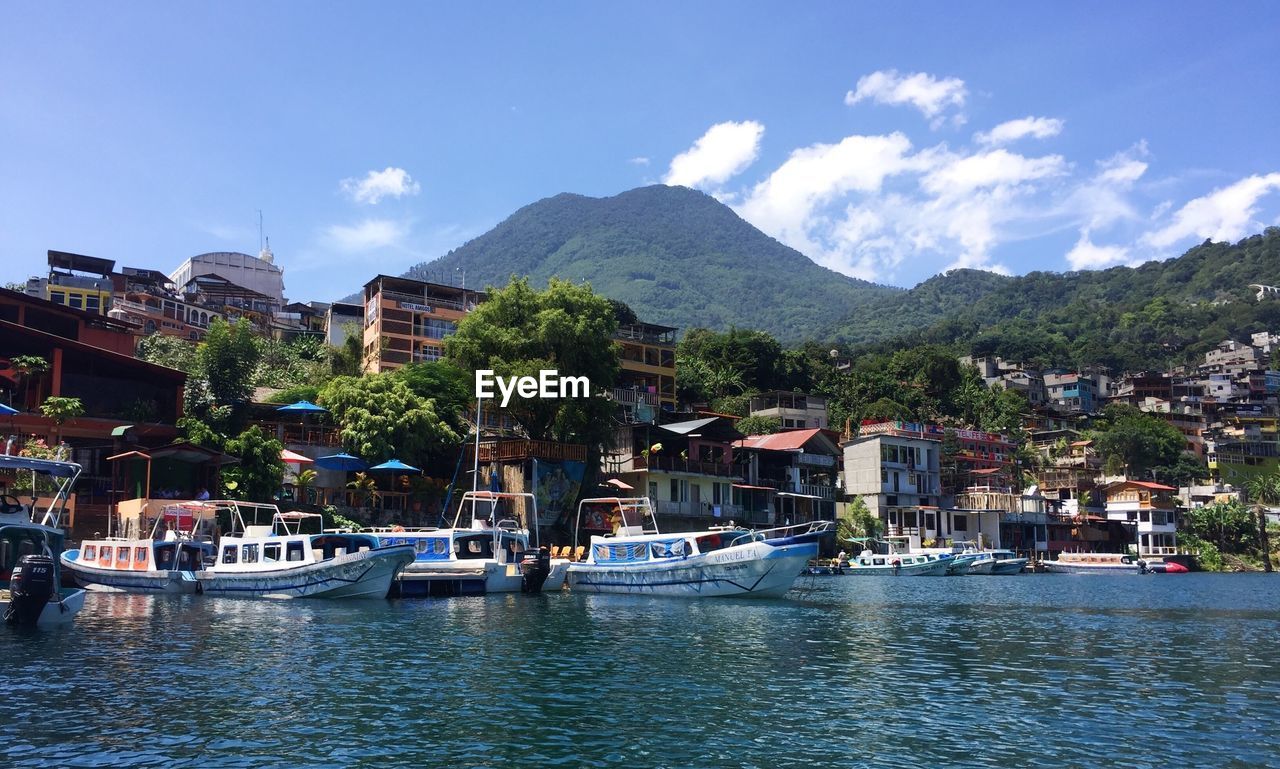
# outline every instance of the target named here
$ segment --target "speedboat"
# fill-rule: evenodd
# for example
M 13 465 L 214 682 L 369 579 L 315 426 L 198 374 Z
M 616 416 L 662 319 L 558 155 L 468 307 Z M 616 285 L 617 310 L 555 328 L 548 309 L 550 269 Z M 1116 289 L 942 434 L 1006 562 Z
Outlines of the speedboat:
M 834 523 L 822 521 L 757 531 L 733 525 L 712 527 L 704 531 L 659 532 L 649 499 L 608 497 L 582 500 L 578 510 L 575 537 L 583 530 L 584 512 L 588 521 L 604 521 L 612 533 L 591 535 L 585 560 L 568 565 L 568 582 L 572 591 L 686 597 L 779 597 L 785 594 L 818 551 L 818 540 L 834 533 Z
M 880 554 L 874 553 L 870 550 L 863 550 L 860 555 L 850 559 L 844 574 L 867 576 L 943 576 L 947 575 L 951 559 L 938 558 L 923 554 L 895 553 Z
M 84 589 L 63 587 L 59 559 L 66 538 L 60 524 L 68 497 L 82 471 L 81 465 L 69 462 L 5 455 L 0 455 L 0 469 L 33 473 L 33 497 L 30 506 L 24 505 L 13 495 L 0 495 L 0 587 L 0 614 L 8 624 L 47 627 L 70 623 L 83 606 L 85 595 Z M 34 475 L 47 476 L 57 484 L 57 488 L 43 515 L 38 510 L 34 488 Z
M 1106 553 L 1070 553 L 1064 552 L 1059 554 L 1057 560 L 1043 562 L 1046 570 L 1052 573 L 1085 574 L 1138 574 L 1142 567 L 1141 562 L 1134 556 L 1130 554 Z
M 82 585 L 94 591 L 149 593 L 194 593 L 200 585 L 195 576 L 215 550 L 211 537 L 204 530 L 205 512 L 230 503 L 179 503 L 165 508 L 156 518 L 150 536 L 144 539 L 131 539 L 119 537 L 83 541 L 78 549 L 65 551 L 61 557 L 62 566 Z
M 994 559 L 993 567 L 990 573 L 994 575 L 1012 575 L 1022 573 L 1028 562 L 1027 557 L 1021 557 L 1009 550 L 992 550 L 988 552 Z
M 547 549 L 538 547 L 536 527 L 531 529 L 528 523 L 538 521 L 536 495 L 529 493 L 508 493 L 489 491 L 470 491 L 463 495 L 451 528 L 398 528 L 369 530 L 382 545 L 412 546 L 415 559 L 400 573 L 397 583 L 398 594 L 402 597 L 476 595 L 491 593 L 556 591 L 563 588 L 568 564 L 566 559 L 552 559 Z
M 237 597 L 294 598 L 310 597 L 383 599 L 388 596 L 392 582 L 404 567 L 414 561 L 414 548 L 409 545 L 384 545 L 372 534 L 324 531 L 322 515 L 302 512 L 281 513 L 275 505 L 232 501 L 218 504 L 230 513 L 233 535 L 221 537 L 213 566 L 196 573 L 200 591 L 207 595 Z M 265 512 L 270 514 L 270 525 L 257 523 Z M 244 511 L 252 512 L 254 523 L 245 524 Z

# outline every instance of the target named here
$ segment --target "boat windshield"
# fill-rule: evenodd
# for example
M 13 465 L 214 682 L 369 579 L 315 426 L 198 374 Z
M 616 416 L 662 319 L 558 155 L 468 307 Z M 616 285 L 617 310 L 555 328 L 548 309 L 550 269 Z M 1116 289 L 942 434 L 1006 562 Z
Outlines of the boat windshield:
M 700 553 L 706 553 L 734 545 L 744 544 L 751 541 L 754 537 L 753 533 L 748 530 L 739 529 L 725 530 L 699 536 L 695 539 Z

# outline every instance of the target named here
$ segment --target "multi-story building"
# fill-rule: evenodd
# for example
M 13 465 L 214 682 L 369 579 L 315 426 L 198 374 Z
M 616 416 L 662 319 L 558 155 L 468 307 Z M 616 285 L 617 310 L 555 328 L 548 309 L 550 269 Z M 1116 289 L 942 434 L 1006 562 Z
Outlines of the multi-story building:
M 47 278 L 34 277 L 28 280 L 26 293 L 58 304 L 96 314 L 105 315 L 111 307 L 113 291 L 113 277 L 115 262 L 111 260 L 59 251 L 48 250 L 49 273 Z
M 1120 523 L 1126 527 L 1133 527 L 1139 556 L 1155 555 L 1159 556 L 1177 554 L 1176 534 L 1178 519 L 1174 488 L 1153 482 L 1123 480 L 1105 487 L 1107 521 Z
M 704 525 L 742 519 L 744 511 L 734 500 L 733 485 L 743 483 L 743 468 L 735 460 L 734 443 L 744 437 L 734 427 L 732 418 L 714 416 L 662 425 L 637 424 L 621 426 L 616 433 L 611 448 L 602 461 L 604 470 L 633 488 L 636 495 L 650 497 L 660 526 L 683 530 L 692 525 Z
M 363 346 L 364 371 L 374 373 L 396 369 L 408 363 L 438 360 L 443 356 L 443 340 L 456 331 L 457 325 L 464 315 L 485 299 L 484 292 L 405 278 L 379 275 L 364 285 L 364 319 Z
M 614 400 L 624 407 L 636 409 L 640 411 L 659 409 L 674 411 L 676 407 L 676 383 L 675 340 L 676 328 L 647 323 L 621 324 L 614 338 L 621 347 L 619 379 L 613 394 Z M 638 421 L 652 421 L 652 415 Z
M 1082 372 L 1067 372 L 1059 371 L 1044 374 L 1044 380 L 1048 401 L 1069 412 L 1090 413 L 1098 410 L 1100 389 L 1098 379 Z
M 807 395 L 799 392 L 771 391 L 758 394 L 750 398 L 749 407 L 749 416 L 772 418 L 777 420 L 783 430 L 802 429 L 826 429 L 828 425 L 828 414 L 827 399 L 822 396 Z
M 188 291 L 195 279 L 205 276 L 218 276 L 228 283 L 247 290 L 265 298 L 268 314 L 285 304 L 283 276 L 283 269 L 275 264 L 272 252 L 267 246 L 257 257 L 237 252 L 213 252 L 197 255 L 186 260 L 169 276 L 179 290 Z
M 815 428 L 811 428 L 745 438 L 734 444 L 739 463 L 744 467 L 745 483 L 733 485 L 734 504 L 749 512 L 746 520 L 754 523 L 784 524 L 820 520 L 834 520 L 838 473 L 841 453 L 836 432 Z M 750 514 L 763 511 L 770 514 L 763 521 Z
M 921 547 L 924 540 L 947 538 L 969 539 L 968 514 L 955 515 L 942 512 L 940 469 L 941 436 L 920 424 L 896 422 L 863 423 L 857 435 L 848 437 L 842 444 L 844 488 L 847 497 L 861 497 L 871 512 L 886 525 L 889 535 L 910 537 L 912 547 Z
M 328 344 L 335 347 L 341 347 L 350 335 L 362 336 L 363 330 L 364 307 L 360 304 L 336 302 L 330 304 L 324 320 L 325 339 Z
M 202 340 L 207 333 L 209 325 L 223 314 L 207 306 L 202 296 L 181 294 L 166 275 L 154 270 L 125 267 L 115 277 L 116 293 L 109 316 L 134 323 L 143 335 L 158 333 L 194 341 Z
M 1263 356 L 1260 350 L 1250 345 L 1229 339 L 1223 341 L 1212 350 L 1205 354 L 1205 361 L 1199 368 L 1202 373 L 1236 373 L 1263 367 Z

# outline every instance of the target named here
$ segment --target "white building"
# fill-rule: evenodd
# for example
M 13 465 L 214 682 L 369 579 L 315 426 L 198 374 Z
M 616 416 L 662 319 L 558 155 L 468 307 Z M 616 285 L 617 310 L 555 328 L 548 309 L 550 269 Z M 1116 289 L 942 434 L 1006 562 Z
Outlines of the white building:
M 181 290 L 195 279 L 202 276 L 215 275 L 235 285 L 261 294 L 276 302 L 278 308 L 285 304 L 284 293 L 283 270 L 273 262 L 273 255 L 269 248 L 264 248 L 259 257 L 237 252 L 211 252 L 192 257 L 183 262 L 169 277 Z

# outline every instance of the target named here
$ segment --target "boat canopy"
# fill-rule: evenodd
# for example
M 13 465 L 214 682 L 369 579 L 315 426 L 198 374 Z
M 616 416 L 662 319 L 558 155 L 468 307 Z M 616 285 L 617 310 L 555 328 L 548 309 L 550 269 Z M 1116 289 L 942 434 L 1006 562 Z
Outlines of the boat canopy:
M 71 478 L 79 474 L 82 469 L 79 464 L 61 461 L 9 455 L 0 455 L 0 469 L 15 470 L 27 470 L 56 477 Z

